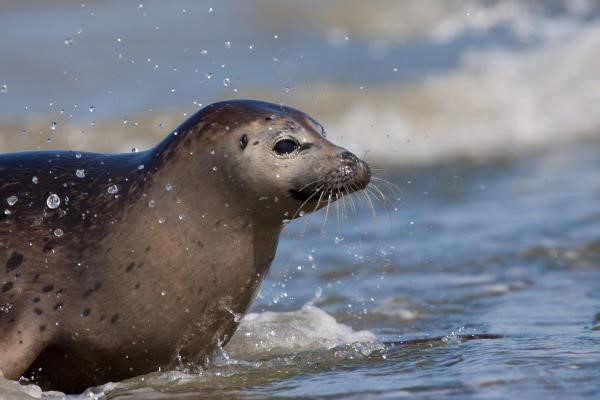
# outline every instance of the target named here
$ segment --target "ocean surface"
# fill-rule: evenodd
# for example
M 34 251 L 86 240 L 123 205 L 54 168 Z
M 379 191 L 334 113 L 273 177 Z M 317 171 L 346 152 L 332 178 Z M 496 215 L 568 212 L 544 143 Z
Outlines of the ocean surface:
M 600 4 L 594 1 L 452 1 L 418 0 L 402 2 L 318 1 L 197 2 L 187 1 L 88 2 L 63 0 L 43 4 L 29 0 L 0 3 L 0 150 L 63 148 L 102 151 L 126 151 L 152 145 L 201 106 L 226 98 L 258 98 L 299 107 L 323 123 L 331 140 L 364 156 L 374 168 L 376 178 L 368 190 L 290 224 L 284 230 L 272 268 L 237 333 L 206 369 L 158 372 L 90 389 L 69 400 L 96 399 L 308 398 L 389 399 L 596 399 L 600 397 L 600 46 Z M 64 399 L 63 394 L 0 378 L 0 399 Z

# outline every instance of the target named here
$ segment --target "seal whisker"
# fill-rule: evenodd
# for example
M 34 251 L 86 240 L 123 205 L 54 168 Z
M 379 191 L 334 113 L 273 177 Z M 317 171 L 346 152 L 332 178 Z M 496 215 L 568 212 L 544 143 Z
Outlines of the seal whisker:
M 375 224 L 377 224 L 377 217 L 376 213 L 375 208 L 369 194 L 371 193 L 367 190 L 365 190 L 361 192 L 364 196 L 370 209 L 373 219 Z
M 336 202 L 335 200 L 336 209 L 337 221 L 336 232 L 339 236 L 340 224 L 340 202 L 341 194 L 339 188 L 337 188 L 337 193 L 335 193 Z M 343 220 L 343 208 L 341 214 Z
M 384 185 L 394 196 L 396 198 L 400 197 L 402 193 L 402 189 L 398 186 L 391 182 L 385 179 L 376 176 L 372 176 L 371 180 L 375 183 L 380 183 Z
M 314 196 L 322 192 L 324 185 L 320 185 L 322 186 L 317 187 L 315 191 L 305 200 L 304 200 L 294 213 L 291 218 L 291 219 L 295 219 L 299 214 L 303 208 L 310 200 L 314 198 Z M 320 203 L 321 199 L 320 197 L 318 202 L 317 200 L 317 204 L 314 209 L 313 212 L 317 209 Z
M 357 213 L 353 193 L 355 190 L 351 183 L 349 187 L 349 185 L 344 185 L 344 190 L 346 191 L 350 206 L 350 209 L 352 213 L 354 221 L 356 222 L 357 218 Z
M 329 191 L 326 208 L 325 212 L 324 221 L 321 228 L 321 232 L 324 232 L 326 223 L 328 218 L 329 210 L 331 202 L 332 196 L 332 189 L 329 189 Z
M 325 195 L 326 191 L 322 190 L 319 191 L 320 195 L 314 207 L 306 221 L 300 235 L 303 237 L 311 223 L 313 218 L 314 212 L 318 209 L 320 204 L 322 203 L 324 195 Z
M 341 201 L 342 204 L 341 209 L 341 220 L 345 220 L 346 219 L 344 203 L 345 203 L 345 200 L 342 192 L 340 187 L 339 186 L 336 190 L 336 203 Z M 338 215 L 338 217 L 338 224 L 339 226 L 339 221 L 340 219 Z
M 380 201 L 382 207 L 388 211 L 387 207 L 390 201 L 389 200 L 377 185 L 378 184 L 372 183 L 368 188 L 374 195 L 375 198 Z
M 300 191 L 300 192 L 312 185 L 313 185 L 324 182 L 325 180 L 325 178 L 322 178 L 315 180 L 308 183 L 303 186 L 299 189 L 297 190 Z
M 388 203 L 393 209 L 393 204 L 389 201 L 381 191 L 374 183 L 365 190 L 369 193 L 373 195 L 377 201 L 386 212 L 385 214 L 387 215 L 391 231 L 393 228 L 393 221 L 391 217 L 390 210 L 388 207 Z

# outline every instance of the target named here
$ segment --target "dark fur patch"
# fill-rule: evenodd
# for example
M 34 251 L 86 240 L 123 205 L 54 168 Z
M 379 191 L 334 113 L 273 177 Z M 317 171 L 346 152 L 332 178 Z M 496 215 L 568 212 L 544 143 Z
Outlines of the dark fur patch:
M 135 265 L 135 264 L 136 263 L 132 262 L 127 266 L 126 271 L 126 272 L 130 272 L 134 269 Z
M 35 308 L 34 310 L 34 314 L 35 312 L 38 316 L 39 315 L 43 314 L 43 310 L 39 308 Z
M 51 285 L 44 286 L 42 289 L 43 292 L 45 293 L 52 292 L 50 291 L 54 290 L 54 285 L 50 284 Z
M 22 255 L 16 252 L 13 252 L 9 259 L 7 260 L 6 265 L 7 272 L 9 272 L 19 267 L 22 263 L 24 259 Z
M 102 283 L 98 281 L 99 282 L 96 282 L 93 288 L 90 288 L 85 291 L 83 295 L 83 298 L 87 298 L 88 297 L 95 291 L 99 289 L 102 285 Z
M 14 285 L 13 284 L 12 282 L 8 282 L 4 284 L 1 289 L 1 292 L 4 293 L 12 289 Z
M 91 313 L 91 309 L 89 308 L 87 308 L 83 310 L 82 314 L 85 318 L 86 317 Z
M 116 313 L 112 315 L 111 319 L 111 323 L 115 323 L 117 322 L 119 318 L 119 314 L 117 313 Z

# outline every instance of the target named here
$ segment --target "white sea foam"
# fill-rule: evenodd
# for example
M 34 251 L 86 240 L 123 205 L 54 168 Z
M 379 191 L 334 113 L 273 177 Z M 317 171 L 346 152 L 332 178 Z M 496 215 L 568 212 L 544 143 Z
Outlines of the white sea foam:
M 344 143 L 352 142 L 370 154 L 368 158 L 386 165 L 411 164 L 428 164 L 462 157 L 479 160 L 510 156 L 551 145 L 559 145 L 571 140 L 587 136 L 600 136 L 600 62 L 600 25 L 581 23 L 553 36 L 541 45 L 519 49 L 498 48 L 467 52 L 457 69 L 409 86 L 371 88 L 367 96 L 345 96 L 357 99 L 339 119 L 329 124 L 330 136 Z
M 337 322 L 334 317 L 315 306 L 308 304 L 299 310 L 287 312 L 267 312 L 246 314 L 237 331 L 225 349 L 232 358 L 246 359 L 265 354 L 272 356 L 280 354 L 291 354 L 305 351 L 326 350 L 349 344 L 359 343 L 374 346 L 372 351 L 383 347 L 373 333 L 369 331 L 355 331 L 351 327 Z

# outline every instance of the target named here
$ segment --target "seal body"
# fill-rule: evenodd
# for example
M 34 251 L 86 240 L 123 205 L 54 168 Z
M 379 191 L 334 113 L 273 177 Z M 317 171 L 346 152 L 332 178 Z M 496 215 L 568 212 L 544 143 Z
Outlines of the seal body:
M 63 151 L 38 151 L 0 155 L 0 267 L 0 370 L 12 380 L 22 375 L 45 388 L 77 393 L 88 387 L 166 368 L 202 363 L 217 347 L 226 344 L 253 298 L 272 261 L 283 222 L 322 207 L 340 194 L 364 188 L 371 178 L 368 166 L 350 153 L 326 140 L 321 126 L 304 113 L 294 109 L 263 102 L 238 100 L 212 104 L 195 114 L 154 148 L 138 153 L 112 155 Z

